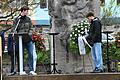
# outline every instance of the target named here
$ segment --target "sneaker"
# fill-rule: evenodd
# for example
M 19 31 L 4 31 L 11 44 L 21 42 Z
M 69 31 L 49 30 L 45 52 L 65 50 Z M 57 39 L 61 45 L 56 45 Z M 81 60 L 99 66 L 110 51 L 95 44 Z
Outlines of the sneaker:
M 104 71 L 101 69 L 95 69 L 95 71 L 94 69 L 92 73 L 102 73 Z
M 15 75 L 17 73 L 15 72 L 11 72 L 11 75 Z
M 30 75 L 36 75 L 38 74 L 33 71 L 30 71 Z
M 28 74 L 24 71 L 19 74 L 21 75 L 26 75 Z
M 8 76 L 11 76 L 16 74 L 16 72 L 10 72 L 12 73 L 7 73 Z
M 97 70 L 93 72 L 98 73 L 102 73 L 104 71 L 100 69 Z

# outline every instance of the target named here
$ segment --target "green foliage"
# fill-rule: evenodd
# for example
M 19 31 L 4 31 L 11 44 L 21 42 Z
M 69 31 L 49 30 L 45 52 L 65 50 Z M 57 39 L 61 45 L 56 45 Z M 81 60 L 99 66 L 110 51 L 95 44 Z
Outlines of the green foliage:
M 87 46 L 86 47 L 86 54 L 89 54 L 91 50 L 91 48 Z
M 102 7 L 103 11 L 102 17 L 104 18 L 108 18 L 114 16 L 115 13 L 116 15 L 117 11 L 116 9 L 117 9 L 115 5 L 115 0 L 110 0 L 108 4 L 109 5 L 105 5 Z
M 49 53 L 51 52 L 47 51 L 43 51 L 45 52 L 38 50 L 37 51 L 37 59 L 38 63 L 50 63 L 50 54 Z
M 44 43 L 45 41 L 46 40 L 42 37 L 43 35 L 37 33 L 33 33 L 32 38 L 33 42 L 35 42 L 36 49 L 37 55 L 37 59 L 38 63 L 46 63 L 50 62 L 50 58 L 48 52 L 49 51 L 46 51 Z
M 109 50 L 108 54 L 110 59 L 119 60 L 120 58 L 120 48 L 117 48 L 115 42 L 111 42 L 113 43 L 109 43 L 108 47 L 109 46 L 108 48 Z M 105 42 L 103 45 L 103 58 L 104 60 L 107 59 L 107 44 Z
M 114 52 L 113 58 L 120 59 L 120 48 L 117 48 L 115 54 Z
M 103 25 L 112 25 L 113 23 L 113 19 L 110 18 L 117 16 L 115 15 L 120 13 L 118 13 L 119 11 L 117 10 L 119 10 L 117 6 L 116 5 L 116 0 L 110 0 L 108 4 L 108 5 L 101 6 L 101 11 L 102 9 L 101 13 L 102 12 L 101 18 L 102 16 L 102 21 Z
M 33 33 L 32 38 L 33 42 L 35 43 L 37 56 L 37 63 L 40 64 L 38 63 L 42 64 L 40 63 L 45 64 L 50 63 L 50 54 L 49 53 L 51 52 L 47 51 L 46 52 L 45 45 L 44 44 L 45 40 L 42 36 L 41 34 Z M 28 60 L 28 53 L 26 49 L 25 50 L 25 56 L 23 57 L 26 59 L 24 59 L 26 63 Z
M 50 54 L 49 53 L 51 52 L 47 51 L 42 51 L 37 49 L 36 51 L 37 55 L 37 63 L 39 64 L 43 63 L 41 64 L 46 64 L 50 63 Z M 24 62 L 27 63 L 28 63 L 28 52 L 25 48 L 24 57 Z
M 69 51 L 72 53 L 78 53 L 78 44 L 73 42 L 74 41 L 70 41 L 69 46 Z
M 27 63 L 28 61 L 28 52 L 25 48 L 24 53 L 24 62 Z

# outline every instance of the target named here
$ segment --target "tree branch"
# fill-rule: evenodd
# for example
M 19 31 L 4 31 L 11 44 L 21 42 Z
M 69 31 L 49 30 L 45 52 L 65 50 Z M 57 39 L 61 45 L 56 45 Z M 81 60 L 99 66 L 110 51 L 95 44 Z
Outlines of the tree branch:
M 0 16 L 0 20 L 2 18 L 7 18 L 14 14 L 14 13 L 18 11 L 18 10 L 15 11 L 5 16 Z

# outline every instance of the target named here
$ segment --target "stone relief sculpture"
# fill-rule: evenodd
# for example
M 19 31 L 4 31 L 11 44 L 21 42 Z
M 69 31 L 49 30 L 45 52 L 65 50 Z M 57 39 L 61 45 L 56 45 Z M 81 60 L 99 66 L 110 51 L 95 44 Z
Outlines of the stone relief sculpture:
M 68 50 L 67 48 L 68 44 L 67 44 L 68 42 L 71 30 L 69 29 L 71 29 L 71 25 L 78 22 L 79 21 L 80 21 L 84 18 L 85 18 L 86 13 L 89 11 L 93 11 L 94 13 L 95 9 L 94 9 L 95 7 L 93 6 L 97 4 L 93 3 L 96 1 L 97 2 L 100 0 L 48 0 L 48 5 L 49 3 L 48 9 L 49 7 L 49 13 L 51 17 L 51 19 L 52 29 L 53 27 L 55 32 L 59 32 L 60 33 L 57 38 L 61 41 L 60 42 L 59 46 L 64 47 L 64 48 L 60 50 L 66 49 L 65 50 L 65 52 L 61 54 L 63 54 L 62 56 L 66 57 L 65 56 L 65 54 L 64 53 L 68 54 Z M 61 52 L 63 52 L 62 50 Z
M 76 0 L 64 0 L 62 1 L 63 3 L 61 4 L 66 5 L 73 5 L 78 1 Z

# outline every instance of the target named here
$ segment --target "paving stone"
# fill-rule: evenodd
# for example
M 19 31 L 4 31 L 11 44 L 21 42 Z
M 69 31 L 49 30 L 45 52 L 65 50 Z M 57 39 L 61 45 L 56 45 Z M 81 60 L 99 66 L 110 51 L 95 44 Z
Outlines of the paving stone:
M 15 76 L 5 76 L 3 80 L 120 80 L 120 73 L 82 73 L 78 74 L 43 74 L 35 76 L 17 76 L 19 75 Z

